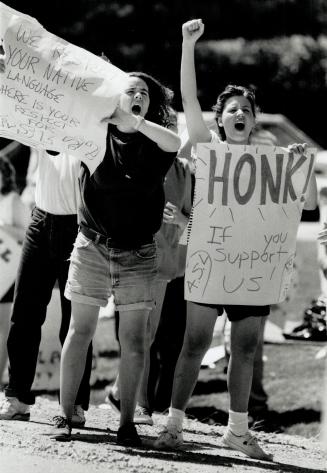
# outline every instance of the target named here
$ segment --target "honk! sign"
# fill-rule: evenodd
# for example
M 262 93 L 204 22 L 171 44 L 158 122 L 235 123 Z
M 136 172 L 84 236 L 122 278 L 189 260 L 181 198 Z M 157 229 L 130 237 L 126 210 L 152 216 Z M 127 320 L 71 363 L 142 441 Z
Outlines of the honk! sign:
M 192 222 L 190 226 L 185 283 L 185 296 L 187 300 L 216 304 L 262 305 L 277 303 L 285 299 L 290 284 L 296 245 L 296 236 L 307 189 L 314 164 L 315 150 L 309 148 L 304 155 L 289 153 L 285 148 L 262 146 L 246 146 L 219 144 L 199 144 L 197 150 L 196 186 Z
M 127 75 L 122 71 L 98 57 L 47 32 L 35 19 L 14 10 L 0 2 L 0 37 L 3 41 L 6 70 L 0 76 L 0 135 L 33 147 L 65 152 L 76 156 L 86 163 L 92 173 L 103 158 L 105 152 L 107 124 L 100 124 L 101 119 L 112 114 L 117 105 L 122 88 Z

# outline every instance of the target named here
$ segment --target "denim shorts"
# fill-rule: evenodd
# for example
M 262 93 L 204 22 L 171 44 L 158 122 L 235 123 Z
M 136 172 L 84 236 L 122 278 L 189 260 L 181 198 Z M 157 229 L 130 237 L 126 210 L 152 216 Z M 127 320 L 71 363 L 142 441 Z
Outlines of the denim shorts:
M 155 243 L 145 244 L 136 249 L 128 250 L 109 247 L 105 244 L 97 244 L 79 232 L 76 239 L 70 259 L 70 267 L 65 292 L 65 296 L 72 301 L 103 307 L 107 305 L 109 297 L 113 294 L 117 310 L 122 311 L 127 311 L 141 309 L 151 310 L 154 306 L 157 269 L 157 252 Z

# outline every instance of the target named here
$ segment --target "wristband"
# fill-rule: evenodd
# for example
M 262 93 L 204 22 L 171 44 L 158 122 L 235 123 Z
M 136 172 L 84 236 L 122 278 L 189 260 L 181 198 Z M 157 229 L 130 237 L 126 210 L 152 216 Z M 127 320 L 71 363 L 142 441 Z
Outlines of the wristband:
M 137 123 L 135 124 L 134 128 L 135 130 L 139 130 L 140 126 L 144 123 L 145 120 L 143 116 L 137 115 L 139 116 L 136 116 Z

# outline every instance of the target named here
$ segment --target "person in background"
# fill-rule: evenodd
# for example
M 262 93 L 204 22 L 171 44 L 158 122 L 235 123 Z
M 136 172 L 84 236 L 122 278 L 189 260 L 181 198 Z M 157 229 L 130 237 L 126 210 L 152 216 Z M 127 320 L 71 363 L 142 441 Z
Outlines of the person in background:
M 26 229 L 30 220 L 30 214 L 29 210 L 22 201 L 20 196 L 17 191 L 15 171 L 12 165 L 6 157 L 0 155 L 0 230 L 6 233 L 19 243 L 22 243 Z M 9 289 L 5 292 L 0 301 L 0 386 L 3 386 L 3 377 L 8 358 L 7 349 L 7 341 L 10 323 L 11 310 L 14 292 L 14 282 Z
M 191 174 L 187 160 L 176 157 L 165 178 L 164 186 L 166 203 L 163 214 L 163 221 L 159 230 L 155 236 L 158 252 L 158 276 L 155 293 L 156 304 L 149 316 L 147 333 L 148 339 L 148 346 L 152 347 L 161 320 L 163 303 L 165 299 L 167 283 L 184 273 L 186 252 L 179 243 L 180 238 L 187 224 L 191 209 Z M 138 401 L 134 417 L 134 423 L 153 425 L 152 413 L 154 409 L 155 396 L 154 377 L 154 372 L 157 366 L 151 353 L 152 348 L 146 353 L 145 367 L 142 379 Z M 115 411 L 120 412 L 119 376 L 109 390 L 106 400 L 113 407 Z M 176 320 L 171 319 L 171 342 L 174 337 L 175 329 L 179 322 L 180 315 L 175 312 Z M 183 292 L 181 296 L 184 301 Z M 175 301 L 177 305 L 179 301 Z
M 303 319 L 300 324 L 293 329 L 292 332 L 284 333 L 284 337 L 287 339 L 301 341 L 318 341 L 323 342 L 327 341 L 327 316 L 326 311 L 327 289 L 327 250 L 326 246 L 322 244 L 318 244 L 317 255 L 320 284 L 320 293 L 318 297 L 312 300 L 311 305 L 304 310 Z M 319 192 L 320 222 L 323 227 L 326 226 L 327 218 L 327 187 L 322 187 Z
M 23 242 L 22 252 L 16 280 L 11 322 L 7 345 L 9 360 L 9 383 L 5 390 L 5 398 L 0 408 L 0 420 L 15 420 L 28 421 L 30 417 L 30 405 L 35 404 L 35 396 L 31 389 L 35 375 L 43 325 L 54 286 L 58 282 L 61 304 L 61 322 L 59 338 L 62 345 L 66 337 L 71 315 L 71 303 L 63 296 L 69 265 L 69 259 L 78 230 L 77 213 L 79 198 L 78 177 L 80 162 L 77 158 L 51 151 L 39 151 L 32 149 L 31 163 L 36 175 L 35 198 L 29 196 L 29 202 L 35 200 L 30 221 Z M 90 394 L 90 377 L 92 366 L 92 344 L 88 348 L 83 377 L 80 384 L 73 410 L 72 422 L 77 426 L 84 426 L 85 421 L 84 411 L 88 409 Z M 5 57 L 0 56 L 0 72 L 5 72 Z M 58 417 L 53 422 L 58 423 Z
M 42 327 L 46 317 L 47 307 L 50 302 L 54 285 L 58 282 L 61 305 L 61 322 L 59 336 L 62 345 L 67 334 L 71 313 L 71 303 L 63 296 L 69 267 L 69 259 L 77 233 L 78 228 L 76 212 L 79 198 L 78 177 L 80 162 L 77 158 L 64 154 L 52 155 L 48 152 L 33 150 L 38 159 L 36 182 L 35 205 L 32 211 L 32 217 L 23 242 L 22 254 L 17 276 L 12 314 L 12 321 L 8 339 L 9 369 L 9 383 L 5 390 L 6 399 L 1 407 L 0 420 L 30 420 L 30 405 L 35 404 L 35 396 L 31 389 L 35 377 Z M 73 421 L 76 426 L 82 426 L 86 423 L 84 413 L 89 407 L 90 387 L 89 383 L 92 365 L 92 349 L 90 345 L 83 377 L 75 404 Z

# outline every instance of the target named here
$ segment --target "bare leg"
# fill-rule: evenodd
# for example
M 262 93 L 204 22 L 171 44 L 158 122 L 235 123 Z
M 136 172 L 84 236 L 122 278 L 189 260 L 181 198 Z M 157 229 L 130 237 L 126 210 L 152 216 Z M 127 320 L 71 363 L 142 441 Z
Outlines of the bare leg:
M 12 304 L 10 303 L 1 303 L 0 306 L 0 385 L 1 385 L 3 378 L 4 371 L 7 363 L 8 358 L 7 345 L 7 341 L 9 332 L 11 311 Z
M 84 371 L 88 348 L 95 332 L 98 318 L 99 307 L 75 302 L 72 302 L 72 313 L 69 330 L 66 337 L 62 351 L 61 362 L 60 385 L 61 405 L 66 418 L 71 419 L 73 412 L 75 401 Z
M 255 355 L 253 369 L 253 376 L 250 395 L 249 404 L 249 411 L 252 410 L 252 412 L 262 411 L 267 408 L 268 395 L 265 391 L 263 384 L 264 373 L 263 352 L 263 348 L 264 342 L 263 338 L 264 328 L 263 326 L 258 343 L 257 348 Z M 265 326 L 266 319 L 265 317 L 264 324 Z
M 198 376 L 202 360 L 211 343 L 215 323 L 217 316 L 217 310 L 209 307 L 197 305 L 191 302 L 187 302 L 187 317 L 185 334 L 183 346 L 176 367 L 173 386 L 172 400 L 171 404 L 173 408 L 185 411 L 188 402 L 194 389 Z
M 146 344 L 146 333 L 149 314 L 149 310 L 134 310 L 132 311 L 120 311 L 119 336 L 121 347 L 121 356 L 119 372 L 119 380 L 121 409 L 120 426 L 133 422 L 135 408 L 139 392 L 140 382 L 143 374 L 145 359 L 145 352 L 150 349 Z
M 262 335 L 266 317 L 248 317 L 239 321 L 232 322 L 231 333 L 231 354 L 229 362 L 227 379 L 230 398 L 230 409 L 235 412 L 247 412 L 250 392 L 252 383 L 254 360 L 259 340 Z

